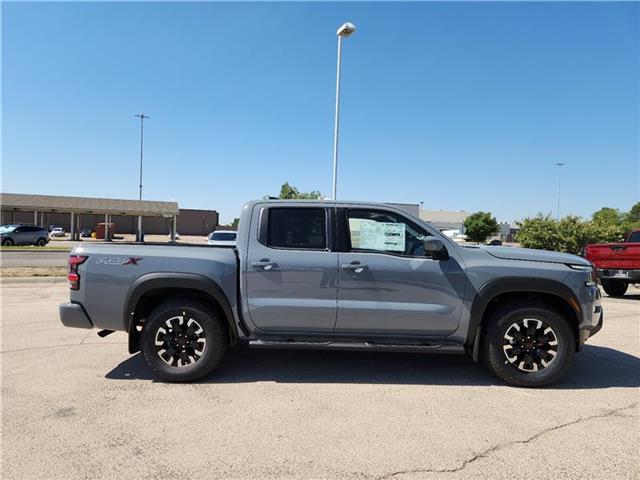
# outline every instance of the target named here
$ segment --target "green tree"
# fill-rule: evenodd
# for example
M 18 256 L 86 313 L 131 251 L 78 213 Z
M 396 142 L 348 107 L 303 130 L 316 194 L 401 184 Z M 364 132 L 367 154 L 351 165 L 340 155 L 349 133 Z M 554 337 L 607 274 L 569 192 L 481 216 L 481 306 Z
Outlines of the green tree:
M 629 222 L 640 222 L 640 201 L 632 206 L 630 210 L 626 216 L 625 220 Z
M 592 215 L 592 221 L 602 224 L 615 225 L 619 225 L 622 223 L 624 215 L 618 210 L 613 208 L 607 207 L 603 207 Z
M 229 224 L 229 227 L 234 228 L 232 229 L 237 229 L 239 222 L 240 219 L 236 217 L 236 218 L 232 219 L 234 220 Z
M 488 212 L 479 211 L 470 215 L 466 218 L 464 223 L 467 240 L 474 242 L 479 242 L 483 243 L 488 237 L 498 232 L 498 225 L 496 219 Z
M 625 236 L 633 230 L 640 229 L 640 202 L 633 205 L 628 213 L 624 215 L 624 218 L 621 225 L 621 230 L 622 236 Z
M 281 187 L 280 193 L 278 199 L 320 199 L 322 196 L 320 192 L 315 190 L 310 192 L 300 192 L 296 187 L 291 185 L 287 182 L 284 182 Z

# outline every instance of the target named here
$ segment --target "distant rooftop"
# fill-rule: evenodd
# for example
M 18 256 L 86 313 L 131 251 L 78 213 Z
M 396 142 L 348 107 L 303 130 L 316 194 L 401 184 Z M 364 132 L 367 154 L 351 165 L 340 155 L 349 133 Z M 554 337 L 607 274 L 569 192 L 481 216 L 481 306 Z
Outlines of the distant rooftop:
M 5 210 L 49 212 L 60 212 L 64 213 L 71 212 L 90 214 L 134 215 L 153 216 L 172 216 L 179 214 L 178 202 L 119 199 L 42 195 L 7 193 L 0 193 L 0 207 Z

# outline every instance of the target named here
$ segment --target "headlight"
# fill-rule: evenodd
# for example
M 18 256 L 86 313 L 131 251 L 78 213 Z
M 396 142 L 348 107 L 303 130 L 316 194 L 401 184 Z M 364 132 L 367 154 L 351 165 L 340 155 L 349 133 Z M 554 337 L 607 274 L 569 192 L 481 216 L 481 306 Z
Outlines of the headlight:
M 582 271 L 590 273 L 590 279 L 587 283 L 588 287 L 596 284 L 597 278 L 597 274 L 596 270 L 595 265 L 591 264 L 592 265 L 585 265 L 567 264 L 568 267 L 574 270 Z

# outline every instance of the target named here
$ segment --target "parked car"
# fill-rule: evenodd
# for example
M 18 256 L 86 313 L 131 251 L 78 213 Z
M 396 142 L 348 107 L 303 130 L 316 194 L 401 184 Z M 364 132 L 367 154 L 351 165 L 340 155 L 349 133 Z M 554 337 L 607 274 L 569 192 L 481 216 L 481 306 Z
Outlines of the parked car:
M 237 238 L 237 231 L 217 230 L 209 235 L 207 243 L 208 245 L 227 246 L 235 246 Z
M 624 243 L 594 244 L 585 246 L 585 257 L 595 265 L 598 277 L 606 293 L 613 297 L 623 296 L 626 292 L 629 284 L 640 284 L 640 229 L 631 232 L 626 238 Z
M 475 361 L 482 360 L 499 378 L 513 385 L 534 387 L 560 380 L 587 339 L 601 329 L 604 316 L 591 262 L 581 257 L 563 253 L 491 246 L 460 246 L 427 223 L 387 204 L 265 200 L 246 203 L 241 213 L 237 248 L 202 248 L 197 245 L 91 244 L 74 248 L 69 258 L 70 302 L 60 305 L 60 319 L 65 326 L 102 329 L 100 337 L 118 330 L 128 332 L 130 353 L 140 350 L 154 375 L 168 381 L 194 381 L 209 375 L 221 361 L 227 349 L 241 341 L 255 348 L 292 348 L 470 354 Z
M 503 244 L 501 240 L 497 239 L 494 239 L 487 243 L 487 245 L 492 246 L 500 246 Z
M 88 228 L 83 228 L 80 233 L 81 237 L 86 238 L 91 237 L 92 235 L 92 229 L 87 227 Z
M 65 232 L 63 228 L 61 227 L 54 227 L 52 231 L 51 229 L 51 236 L 56 237 L 63 237 L 65 236 Z
M 49 241 L 49 235 L 47 229 L 39 226 L 17 225 L 4 225 L 0 227 L 0 241 L 3 246 L 22 245 L 35 245 L 44 247 Z

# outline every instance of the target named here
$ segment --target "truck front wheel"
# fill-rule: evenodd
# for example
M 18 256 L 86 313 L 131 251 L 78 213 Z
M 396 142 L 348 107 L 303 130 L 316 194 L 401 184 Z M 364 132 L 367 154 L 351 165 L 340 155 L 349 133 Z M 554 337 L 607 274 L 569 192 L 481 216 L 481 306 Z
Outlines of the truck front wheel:
M 569 367 L 575 351 L 575 337 L 569 322 L 557 312 L 544 304 L 520 305 L 514 302 L 506 305 L 491 316 L 486 324 L 486 330 L 483 336 L 481 346 L 484 360 L 492 371 L 500 378 L 511 385 L 527 387 L 538 387 L 552 383 L 563 377 Z
M 156 307 L 147 318 L 142 331 L 141 348 L 145 360 L 155 375 L 163 380 L 171 382 L 192 382 L 208 376 L 222 360 L 228 344 L 228 338 L 219 315 L 204 304 L 186 299 L 184 300 L 169 300 Z
M 610 280 L 602 280 L 602 286 L 604 290 L 609 296 L 614 297 L 622 297 L 626 292 L 628 287 L 628 283 L 624 281 L 618 280 Z

